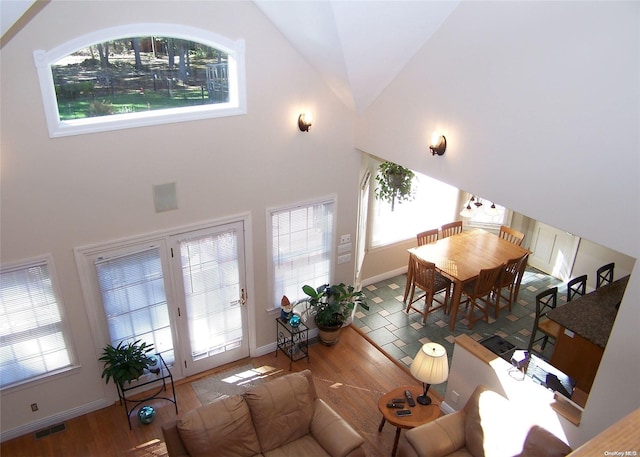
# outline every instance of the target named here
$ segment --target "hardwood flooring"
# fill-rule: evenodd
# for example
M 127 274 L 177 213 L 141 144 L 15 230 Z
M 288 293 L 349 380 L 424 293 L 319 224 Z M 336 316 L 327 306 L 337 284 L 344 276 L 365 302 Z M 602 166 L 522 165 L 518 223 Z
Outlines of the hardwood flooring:
M 302 360 L 294 363 L 292 370 L 299 371 L 309 368 L 313 374 L 318 395 L 329 404 L 363 436 L 368 457 L 390 456 L 396 428 L 386 424 L 381 433 L 377 432 L 381 417 L 377 407 L 377 399 L 384 393 L 400 386 L 417 384 L 406 368 L 389 358 L 356 329 L 351 327 L 343 330 L 339 344 L 331 347 L 316 344 L 310 345 L 310 361 Z M 37 439 L 33 433 L 0 444 L 0 456 L 5 457 L 158 457 L 164 455 L 157 449 L 162 447 L 157 440 L 163 441 L 161 424 L 175 419 L 185 412 L 201 405 L 191 386 L 192 381 L 237 365 L 250 363 L 255 367 L 266 365 L 289 370 L 289 360 L 282 354 L 271 353 L 260 357 L 242 360 L 176 383 L 176 390 L 179 412 L 177 417 L 173 404 L 165 401 L 150 402 L 157 411 L 156 420 L 148 425 L 141 424 L 134 415 L 132 419 L 132 430 L 129 430 L 124 408 L 118 404 L 65 422 L 66 430 Z M 434 398 L 434 403 L 440 403 L 441 398 Z

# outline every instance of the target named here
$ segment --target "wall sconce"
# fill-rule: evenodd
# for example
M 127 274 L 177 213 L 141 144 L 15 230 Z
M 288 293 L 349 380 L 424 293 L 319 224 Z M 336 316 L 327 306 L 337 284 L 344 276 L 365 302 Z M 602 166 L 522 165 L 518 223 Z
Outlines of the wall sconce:
M 431 143 L 429 147 L 433 155 L 437 155 L 441 156 L 445 153 L 446 147 L 446 140 L 445 136 L 438 133 L 434 133 L 431 139 Z
M 298 118 L 298 126 L 300 130 L 304 132 L 308 132 L 312 124 L 312 115 L 309 113 L 301 113 Z

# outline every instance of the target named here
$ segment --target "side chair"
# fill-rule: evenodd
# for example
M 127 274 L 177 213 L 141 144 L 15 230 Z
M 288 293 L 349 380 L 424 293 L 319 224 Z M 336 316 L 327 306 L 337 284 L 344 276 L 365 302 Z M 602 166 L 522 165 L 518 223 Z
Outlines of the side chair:
M 418 246 L 420 246 L 431 243 L 435 243 L 438 239 L 438 228 L 421 232 L 416 235 L 417 239 Z
M 596 289 L 597 289 L 604 285 L 609 284 L 613 281 L 613 275 L 614 271 L 615 263 L 609 263 L 597 269 L 596 285 Z
M 567 286 L 567 302 L 570 302 L 576 295 L 580 295 L 580 296 L 584 295 L 586 291 L 587 275 L 585 274 L 572 279 L 568 281 Z
M 474 323 L 480 320 L 484 320 L 488 322 L 489 311 L 493 304 L 490 297 L 495 293 L 497 281 L 504 267 L 502 264 L 496 267 L 481 270 L 476 280 L 465 285 L 462 290 L 462 295 L 465 297 L 460 301 L 460 305 L 466 304 L 468 308 L 467 318 L 468 320 L 468 328 L 472 329 Z M 475 309 L 481 312 L 480 316 L 476 317 Z
M 498 319 L 500 309 L 508 308 L 511 312 L 513 303 L 517 298 L 517 293 L 519 290 L 519 285 L 525 270 L 527 264 L 528 254 L 522 255 L 524 256 L 508 260 L 504 265 L 500 275 L 496 284 L 494 315 Z M 506 300 L 505 305 L 501 307 L 500 303 L 502 299 Z M 503 296 L 503 291 L 507 293 Z
M 540 293 L 536 297 L 536 310 L 533 327 L 528 347 L 528 351 L 531 353 L 534 345 L 542 340 L 541 350 L 543 352 L 550 337 L 556 341 L 561 331 L 561 326 L 554 321 L 546 317 L 546 313 L 551 310 L 556 308 L 557 302 L 558 288 L 554 287 Z M 536 339 L 537 332 L 541 332 L 543 335 Z
M 501 225 L 499 233 L 499 237 L 509 242 L 518 246 L 521 246 L 525 235 L 518 231 L 507 226 Z
M 462 233 L 463 229 L 462 221 L 457 221 L 442 225 L 440 230 L 441 232 L 441 238 L 445 238 L 457 234 Z
M 422 322 L 425 323 L 429 313 L 443 308 L 446 309 L 449 298 L 451 283 L 449 279 L 436 272 L 434 263 L 420 259 L 415 256 L 411 256 L 411 260 L 413 264 L 413 281 L 407 307 L 405 311 L 407 314 L 412 308 L 423 316 Z M 425 292 L 414 300 L 414 296 L 416 286 Z M 423 297 L 425 301 L 424 307 L 421 308 L 414 304 L 422 299 Z M 444 301 L 436 298 L 436 295 L 444 291 L 445 293 Z M 438 306 L 432 307 L 434 301 L 438 303 Z

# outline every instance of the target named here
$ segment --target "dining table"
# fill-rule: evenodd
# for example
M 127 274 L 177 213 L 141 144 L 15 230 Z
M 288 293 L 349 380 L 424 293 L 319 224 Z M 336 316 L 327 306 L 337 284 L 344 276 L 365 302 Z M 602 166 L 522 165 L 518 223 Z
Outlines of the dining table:
M 514 258 L 520 258 L 530 252 L 526 249 L 509 242 L 492 233 L 480 228 L 476 228 L 454 235 L 440 239 L 433 243 L 425 244 L 408 250 L 410 257 L 404 298 L 405 304 L 412 284 L 412 256 L 434 263 L 436 270 L 452 281 L 453 285 L 449 317 L 449 328 L 453 331 L 456 322 L 458 309 L 465 284 L 472 282 L 477 278 L 481 270 L 499 266 Z

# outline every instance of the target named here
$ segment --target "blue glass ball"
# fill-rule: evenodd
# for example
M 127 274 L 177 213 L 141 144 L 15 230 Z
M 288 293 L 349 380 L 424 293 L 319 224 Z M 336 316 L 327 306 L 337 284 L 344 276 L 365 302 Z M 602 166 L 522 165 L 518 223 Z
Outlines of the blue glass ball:
M 156 416 L 156 412 L 154 408 L 150 406 L 144 406 L 142 407 L 141 407 L 138 413 L 139 420 L 144 424 L 150 424 L 154 420 Z
M 289 320 L 289 325 L 294 328 L 298 327 L 300 324 L 300 316 L 296 314 L 292 315 Z

